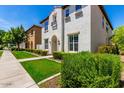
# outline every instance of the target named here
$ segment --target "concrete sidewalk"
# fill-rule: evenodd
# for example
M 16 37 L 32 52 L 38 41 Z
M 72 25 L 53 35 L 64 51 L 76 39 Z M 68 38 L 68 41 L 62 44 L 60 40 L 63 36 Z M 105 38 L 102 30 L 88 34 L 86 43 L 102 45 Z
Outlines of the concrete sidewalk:
M 17 61 L 22 62 L 34 60 L 37 60 L 47 58 L 52 58 L 54 56 L 43 56 L 39 57 L 29 58 L 24 59 L 20 59 Z
M 0 60 L 0 88 L 38 88 L 37 84 L 34 82 L 34 81 L 25 70 L 21 65 L 19 62 L 13 55 L 10 51 L 6 50 L 3 52 L 3 54 Z

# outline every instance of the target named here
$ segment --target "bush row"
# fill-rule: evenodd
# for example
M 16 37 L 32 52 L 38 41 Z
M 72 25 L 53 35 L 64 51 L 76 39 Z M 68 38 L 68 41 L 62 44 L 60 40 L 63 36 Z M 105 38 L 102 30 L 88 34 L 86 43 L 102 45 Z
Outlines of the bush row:
M 62 77 L 62 87 L 75 88 L 83 87 L 86 88 L 108 88 L 119 87 L 120 71 L 120 60 L 118 56 L 117 55 L 107 54 L 94 54 L 87 52 L 81 52 L 83 53 L 72 54 L 68 54 L 64 56 L 64 61 L 62 65 L 61 75 Z
M 3 50 L 3 47 L 0 46 L 0 50 Z
M 42 56 L 47 56 L 48 55 L 48 51 L 47 50 L 43 50 L 31 49 L 23 49 L 11 48 L 12 51 L 15 51 L 13 50 L 18 51 L 26 51 L 30 52 L 35 53 Z
M 62 52 L 59 52 L 55 51 L 54 53 L 53 51 L 53 55 L 54 59 L 58 59 L 62 60 L 63 59 L 63 55 L 66 53 Z
M 47 50 L 43 50 L 31 49 L 26 49 L 26 51 L 35 53 L 42 56 L 47 56 L 48 55 L 48 51 Z
M 119 50 L 117 46 L 115 45 L 101 45 L 98 49 L 99 54 L 100 53 L 104 53 L 115 54 L 119 54 Z
M 55 51 L 53 53 L 54 60 L 55 59 L 63 60 L 64 56 L 68 54 L 76 54 L 74 53 L 68 53 Z

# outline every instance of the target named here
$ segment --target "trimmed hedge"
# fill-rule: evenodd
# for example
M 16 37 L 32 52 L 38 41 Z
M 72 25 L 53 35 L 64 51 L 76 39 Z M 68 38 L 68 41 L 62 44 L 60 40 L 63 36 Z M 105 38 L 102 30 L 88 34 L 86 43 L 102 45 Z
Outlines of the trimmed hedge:
M 48 55 L 48 51 L 46 50 L 42 50 L 41 55 L 44 56 Z
M 74 53 L 64 52 L 54 51 L 53 54 L 53 58 L 56 59 L 63 60 L 64 56 L 68 54 L 76 54 Z
M 54 51 L 53 54 L 54 59 L 61 59 L 59 60 L 63 59 L 63 56 L 64 52 L 60 52 Z
M 12 46 L 11 51 L 25 51 L 25 49 L 20 49 L 13 47 Z
M 64 61 L 62 65 L 61 75 L 62 83 L 62 87 L 73 88 L 77 88 L 81 87 L 88 88 L 108 88 L 119 87 L 120 73 L 120 60 L 118 56 L 117 55 L 105 54 L 94 54 L 86 52 L 81 52 L 83 53 L 72 54 L 68 54 L 64 56 Z
M 3 47 L 0 47 L 0 50 L 3 50 Z
M 43 50 L 31 49 L 19 49 L 19 50 L 16 48 L 11 48 L 12 51 L 25 51 L 35 53 L 42 56 L 47 56 L 48 55 L 48 51 L 47 50 Z
M 100 53 L 104 53 L 115 54 L 119 54 L 119 50 L 117 46 L 113 45 L 101 45 L 98 49 L 99 54 Z

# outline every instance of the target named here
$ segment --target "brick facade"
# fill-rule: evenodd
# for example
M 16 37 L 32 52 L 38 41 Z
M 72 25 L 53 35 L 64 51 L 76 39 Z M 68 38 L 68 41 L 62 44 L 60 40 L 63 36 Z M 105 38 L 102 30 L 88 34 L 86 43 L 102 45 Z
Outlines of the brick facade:
M 43 29 L 39 26 L 33 25 L 32 27 L 28 29 L 26 33 L 27 37 L 26 44 L 26 48 L 32 49 L 36 49 L 37 44 L 42 44 L 42 38 L 41 40 L 42 36 L 41 29 Z

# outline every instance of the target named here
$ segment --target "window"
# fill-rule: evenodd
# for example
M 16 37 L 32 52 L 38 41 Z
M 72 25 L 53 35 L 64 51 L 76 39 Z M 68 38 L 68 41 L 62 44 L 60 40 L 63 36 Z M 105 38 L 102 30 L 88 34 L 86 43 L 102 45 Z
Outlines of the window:
M 47 20 L 44 24 L 45 30 L 48 30 L 48 22 Z
M 107 22 L 106 24 L 106 30 L 108 33 L 109 30 L 109 26 Z
M 45 39 L 45 49 L 48 49 L 48 39 Z
M 53 21 L 51 22 L 52 30 L 56 30 L 57 28 L 57 19 L 56 21 L 57 17 L 56 14 L 51 17 L 53 17 Z
M 65 16 L 68 17 L 69 15 L 69 10 L 68 8 L 65 12 Z
M 78 34 L 74 34 L 76 35 L 69 35 L 68 42 L 69 47 L 69 51 L 78 51 Z
M 76 12 L 77 11 L 81 9 L 81 5 L 76 5 L 75 10 L 76 8 Z
M 51 16 L 53 17 L 53 22 L 56 22 L 56 15 Z
M 104 29 L 104 17 L 102 17 L 102 26 Z

